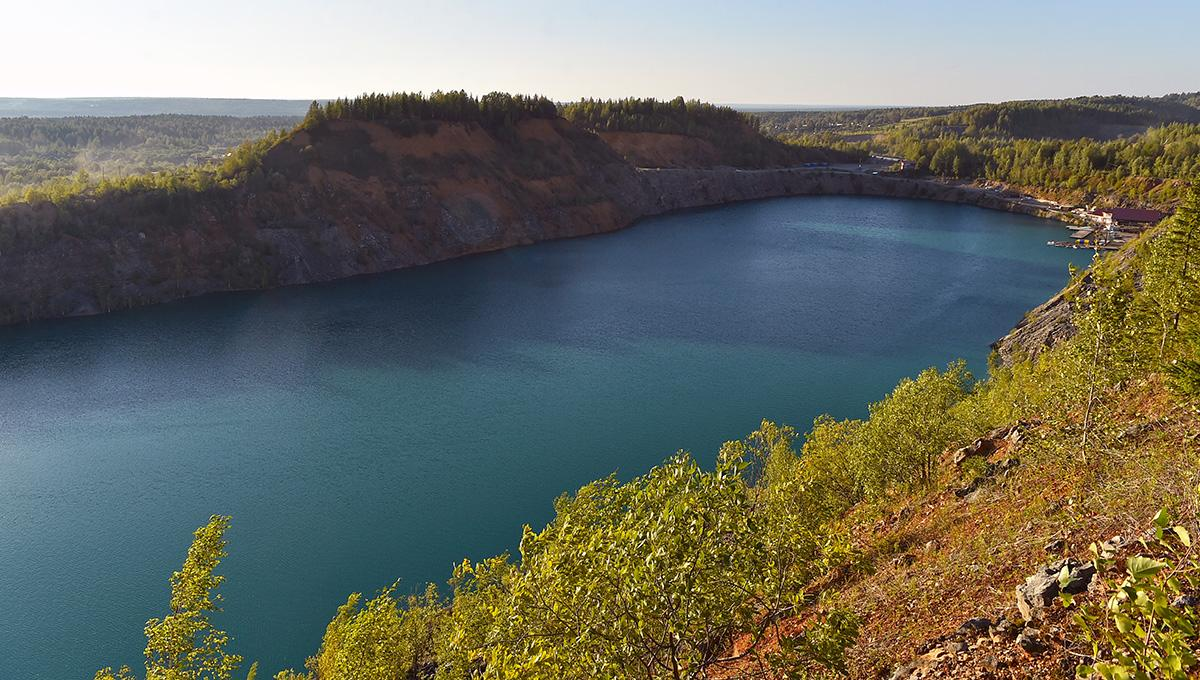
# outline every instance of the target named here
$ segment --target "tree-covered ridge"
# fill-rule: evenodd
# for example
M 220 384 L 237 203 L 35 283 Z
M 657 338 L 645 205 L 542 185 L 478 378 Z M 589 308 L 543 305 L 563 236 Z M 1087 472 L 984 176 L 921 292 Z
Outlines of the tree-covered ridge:
M 678 97 L 672 100 L 630 98 L 617 100 L 586 99 L 563 105 L 560 110 L 563 117 L 588 130 L 613 137 L 620 133 L 647 133 L 684 136 L 700 140 L 715 158 L 710 160 L 710 164 L 757 168 L 791 166 L 813 161 L 834 162 L 848 162 L 861 159 L 865 154 L 859 149 L 836 149 L 812 143 L 785 144 L 763 133 L 755 116 L 727 107 Z M 627 160 L 639 165 L 677 167 L 673 163 L 655 164 L 654 141 L 641 139 L 614 141 L 619 150 L 624 149 Z M 688 167 L 703 166 L 704 162 L 694 159 L 683 164 Z
M 932 137 L 924 135 L 920 130 L 900 128 L 880 135 L 870 144 L 872 148 L 913 161 L 918 170 L 941 176 L 969 179 L 986 178 L 1078 197 L 1083 202 L 1112 193 L 1118 200 L 1146 202 L 1161 205 L 1173 203 L 1184 194 L 1183 179 L 1200 174 L 1200 125 L 1176 123 L 1150 129 L 1132 137 L 1101 141 L 1087 138 L 1067 140 L 1053 139 L 1004 139 L 945 133 Z
M 1174 123 L 1200 123 L 1200 109 L 1186 103 L 1130 97 L 1087 97 L 1064 100 L 1007 102 L 998 104 L 983 104 L 952 112 L 944 116 L 941 124 L 950 129 L 956 128 L 969 135 L 1038 139 L 1047 138 L 1072 139 L 1084 137 L 1106 139 L 1142 131 L 1150 127 Z
M 161 191 L 173 196 L 181 193 L 196 194 L 215 188 L 236 186 L 261 166 L 263 159 L 268 151 L 287 137 L 289 133 L 279 130 L 270 132 L 252 141 L 244 142 L 228 152 L 220 161 L 203 164 L 178 167 L 162 171 L 113 177 L 95 176 L 83 171 L 67 177 L 57 178 L 6 193 L 0 192 L 0 206 L 18 203 L 48 203 L 60 204 L 86 197 L 99 198 L 116 193 L 133 193 Z M 0 232 L 0 241 L 6 235 Z
M 328 120 L 353 120 L 391 122 L 422 121 L 473 122 L 489 127 L 499 127 L 530 118 L 552 119 L 558 117 L 557 105 L 546 97 L 495 92 L 479 97 L 460 91 L 436 91 L 430 94 L 401 92 L 387 94 L 371 93 L 352 98 L 341 98 L 324 103 L 313 101 L 302 125 L 307 128 Z
M 1141 132 L 1151 127 L 1175 123 L 1200 123 L 1200 93 L 1184 93 L 1155 97 L 1097 96 L 1055 100 L 1026 100 L 943 107 L 895 107 L 857 110 L 770 112 L 758 114 L 766 132 L 776 135 L 800 135 L 825 132 L 845 133 L 878 132 L 897 125 L 918 128 L 926 137 L 944 133 L 958 133 L 976 136 L 1041 139 L 1046 138 L 1076 139 L 1086 137 L 1105 139 Z
M 1070 287 L 1077 335 L 1038 356 L 992 367 L 987 380 L 976 381 L 957 363 L 904 380 L 860 421 L 819 417 L 802 440 L 793 429 L 764 421 L 758 432 L 723 446 L 711 471 L 683 452 L 626 484 L 608 477 L 556 501 L 556 516 L 541 532 L 525 527 L 517 556 L 504 555 L 456 567 L 446 593 L 431 585 L 420 595 L 398 598 L 394 586 L 367 600 L 355 593 L 338 610 L 305 672 L 281 671 L 277 680 L 416 679 L 626 677 L 632 678 L 827 677 L 848 671 L 847 653 L 860 631 L 860 618 L 841 606 L 835 574 L 863 573 L 875 564 L 852 543 L 854 513 L 873 523 L 893 499 L 907 497 L 920 509 L 964 480 L 938 474 L 944 452 L 1002 424 L 1038 421 L 1040 438 L 1021 455 L 1041 456 L 1033 466 L 1074 460 L 1073 472 L 1089 479 L 1112 473 L 1114 450 L 1132 456 L 1127 432 L 1098 416 L 1122 400 L 1132 384 L 1171 384 L 1162 413 L 1178 415 L 1196 409 L 1200 378 L 1200 184 L 1193 185 L 1175 217 L 1139 242 L 1126 261 L 1100 260 Z M 1127 673 L 1100 677 L 1185 678 L 1200 667 L 1194 653 L 1176 653 L 1195 645 L 1196 611 L 1188 600 L 1123 601 L 1115 594 L 1116 606 L 1089 606 L 1066 633 L 1094 645 L 1071 659 L 1086 670 L 1117 667 Z M 228 670 L 173 675 L 162 659 L 228 659 L 223 636 L 215 646 L 191 635 L 168 657 L 146 651 L 148 677 L 229 678 Z M 1152 579 L 1157 571 L 1139 573 L 1136 585 L 1142 592 L 1189 592 L 1179 582 Z M 1200 578 L 1200 566 L 1183 562 L 1176 574 Z M 1129 634 L 1135 615 L 1156 635 Z M 1127 495 L 1126 480 L 1113 476 L 1114 493 Z M 788 625 L 799 613 L 805 625 Z
M 564 118 L 595 131 L 654 132 L 688 135 L 711 140 L 730 132 L 757 131 L 758 124 L 754 116 L 728 107 L 678 97 L 671 100 L 630 98 L 615 100 L 586 99 L 563 105 L 561 112 Z
M 312 103 L 306 116 L 296 125 L 283 129 L 271 128 L 229 150 L 194 164 L 167 163 L 166 168 L 113 176 L 82 171 L 65 173 L 46 168 L 43 181 L 7 188 L 0 182 L 0 204 L 48 202 L 58 203 L 82 196 L 100 197 L 115 191 L 133 192 L 154 190 L 200 192 L 216 187 L 235 185 L 260 165 L 267 152 L 297 129 L 311 129 L 328 120 L 355 120 L 385 122 L 402 134 L 435 131 L 437 122 L 474 122 L 494 130 L 503 130 L 526 118 L 558 118 L 557 106 L 545 97 L 518 95 L 496 92 L 478 98 L 462 91 L 438 92 L 427 95 L 416 93 L 368 94 L 354 98 Z M 71 129 L 72 124 L 60 125 L 60 120 L 75 121 L 73 125 L 82 130 L 109 131 L 111 118 L 38 119 L 36 124 L 51 129 Z M 191 116 L 147 116 L 175 130 L 187 130 Z M 35 131 L 30 136 L 42 140 L 46 134 Z M 108 135 L 110 143 L 116 144 L 120 136 Z M 254 126 L 258 118 L 245 124 Z
M 961 179 L 986 179 L 1012 184 L 1071 203 L 1134 204 L 1168 207 L 1182 198 L 1186 180 L 1200 171 L 1200 95 L 1192 93 L 1153 98 L 1125 97 L 1085 97 L 1063 100 L 1003 102 L 942 109 L 928 108 L 762 114 L 764 129 L 789 142 L 902 158 L 911 162 L 916 173 Z
M 259 139 L 271 132 L 294 127 L 300 118 L 281 116 L 243 118 L 165 114 L 157 115 L 103 118 L 97 117 L 47 118 L 0 118 L 0 195 L 83 173 L 97 180 L 102 177 L 113 178 L 168 170 L 187 165 L 203 165 L 221 161 L 230 150 L 245 142 Z

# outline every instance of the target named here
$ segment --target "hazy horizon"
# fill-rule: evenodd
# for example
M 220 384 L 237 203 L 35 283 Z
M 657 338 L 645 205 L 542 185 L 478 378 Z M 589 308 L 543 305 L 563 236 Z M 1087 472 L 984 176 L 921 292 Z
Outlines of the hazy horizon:
M 9 8 L 9 25 L 22 27 L 5 44 L 11 60 L 30 66 L 0 76 L 0 98 L 174 97 L 313 100 L 378 91 L 469 90 L 539 93 L 561 102 L 582 97 L 675 96 L 764 107 L 953 105 L 989 101 L 1059 98 L 1104 93 L 1138 95 L 1200 90 L 1199 47 L 1188 33 L 1200 18 L 1200 5 L 1176 0 L 1147 1 L 1136 14 L 1114 1 L 1037 3 L 1021 0 L 996 8 L 933 0 L 896 5 L 858 1 L 832 3 L 756 0 L 740 3 L 614 0 L 600 9 L 588 4 L 527 1 L 499 7 L 471 0 L 428 3 L 348 0 L 335 6 L 312 0 L 269 0 L 252 4 L 226 0 L 166 6 L 147 0 L 103 4 L 68 0 L 56 5 L 26 3 Z
M 336 97 L 294 98 L 241 97 L 153 96 L 129 95 L 90 95 L 55 97 L 0 96 L 0 117 L 9 112 L 20 112 L 19 103 L 28 102 L 70 102 L 77 103 L 152 102 L 157 101 L 249 103 L 306 106 L 313 101 L 327 102 L 338 97 L 352 97 L 366 92 L 341 94 Z M 700 99 L 704 101 L 749 112 L 854 110 L 871 109 L 930 107 L 952 107 L 1020 100 L 1002 100 L 998 99 L 957 102 L 856 103 L 852 102 L 832 103 L 802 103 L 798 102 L 780 103 L 729 102 Z M 1037 99 L 1068 99 L 1078 97 L 1101 96 L 1160 97 L 1172 94 L 1194 92 L 1199 90 L 1174 90 L 1170 92 L 1148 93 L 1126 92 L 1100 92 L 1085 94 L 1068 94 Z M 469 94 L 480 95 L 487 93 L 467 90 Z M 521 91 L 522 94 L 541 94 L 536 91 Z M 575 100 L 555 100 L 562 104 Z M 671 99 L 675 97 L 667 95 L 659 99 Z M 380 92 L 391 92 L 400 90 L 376 90 Z M 443 88 L 447 90 L 457 90 L 463 88 Z M 303 112 L 297 107 L 298 114 Z

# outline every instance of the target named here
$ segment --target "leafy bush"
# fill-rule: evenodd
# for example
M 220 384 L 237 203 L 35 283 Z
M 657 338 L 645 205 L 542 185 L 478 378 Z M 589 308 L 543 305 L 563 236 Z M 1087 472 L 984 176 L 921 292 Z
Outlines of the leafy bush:
M 1200 665 L 1196 652 L 1200 622 L 1197 596 L 1200 592 L 1200 563 L 1193 554 L 1190 534 L 1185 527 L 1173 524 L 1165 509 L 1154 518 L 1153 538 L 1143 540 L 1143 548 L 1152 555 L 1129 556 L 1125 561 L 1125 576 L 1121 582 L 1103 584 L 1113 593 L 1103 604 L 1086 607 L 1077 617 L 1078 624 L 1092 647 L 1093 663 L 1081 665 L 1077 670 L 1078 677 L 1111 680 L 1148 680 L 1157 679 L 1186 680 Z M 1116 563 L 1113 554 L 1093 543 L 1092 550 L 1098 574 L 1103 574 Z
M 540 533 L 526 528 L 517 565 L 493 561 L 459 568 L 454 600 L 455 618 L 485 612 L 486 623 L 457 638 L 449 658 L 472 659 L 486 668 L 484 677 L 550 678 L 568 676 L 583 667 L 602 677 L 701 677 L 724 664 L 765 655 L 761 646 L 781 618 L 802 602 L 805 582 L 828 567 L 823 544 L 771 528 L 774 520 L 745 482 L 748 460 L 737 446 L 725 448 L 713 472 L 704 472 L 689 455 L 679 454 L 645 475 L 622 485 L 612 478 L 596 482 L 557 502 L 555 520 Z M 823 633 L 813 633 L 811 645 L 795 644 L 792 658 L 775 658 L 774 663 L 794 667 L 821 659 L 804 658 L 806 651 L 821 648 L 826 659 L 836 657 L 815 642 Z M 730 649 L 735 635 L 748 635 L 737 654 Z M 837 622 L 838 630 L 846 631 L 846 621 Z
M 963 361 L 958 361 L 949 365 L 944 373 L 931 368 L 920 373 L 916 379 L 903 379 L 887 398 L 870 406 L 870 415 L 860 434 L 859 466 L 864 486 L 869 493 L 879 494 L 894 485 L 925 486 L 932 482 L 938 458 L 947 445 L 963 434 L 960 425 L 953 416 L 952 408 L 966 396 L 971 377 Z
M 225 651 L 229 638 L 225 632 L 213 627 L 208 615 L 219 610 L 220 595 L 215 592 L 225 578 L 213 572 L 226 555 L 224 534 L 229 525 L 230 517 L 214 515 L 206 525 L 196 530 L 194 539 L 181 569 L 171 576 L 170 614 L 162 618 L 150 619 L 146 625 L 145 667 L 147 680 L 229 680 L 243 658 Z M 110 667 L 97 671 L 94 680 L 132 680 L 134 676 L 128 667 L 122 667 L 115 675 Z

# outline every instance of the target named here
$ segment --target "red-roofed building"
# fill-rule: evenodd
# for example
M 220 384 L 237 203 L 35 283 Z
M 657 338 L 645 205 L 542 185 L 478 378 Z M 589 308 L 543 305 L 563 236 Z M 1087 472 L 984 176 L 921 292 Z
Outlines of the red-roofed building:
M 1094 209 L 1087 212 L 1087 217 L 1096 222 L 1110 229 L 1118 227 L 1133 228 L 1139 228 L 1154 224 L 1161 220 L 1166 214 L 1155 210 L 1127 208 L 1103 208 L 1101 209 Z
M 1165 215 L 1159 211 L 1142 209 L 1124 208 L 1113 208 L 1105 211 L 1106 219 L 1114 223 L 1147 225 L 1156 223 L 1162 219 Z

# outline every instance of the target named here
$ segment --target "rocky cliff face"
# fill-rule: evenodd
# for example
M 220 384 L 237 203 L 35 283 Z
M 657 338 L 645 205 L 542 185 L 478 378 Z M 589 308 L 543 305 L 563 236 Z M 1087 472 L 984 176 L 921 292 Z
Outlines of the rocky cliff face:
M 544 240 L 595 234 L 625 227 L 642 217 L 675 210 L 770 197 L 825 194 L 893 196 L 968 203 L 996 209 L 1023 209 L 984 191 L 911 179 L 804 169 L 738 170 L 734 168 L 638 170 L 599 137 L 561 120 L 529 120 L 501 133 L 470 124 L 440 123 L 435 134 L 404 134 L 375 123 L 337 121 L 297 133 L 269 152 L 260 169 L 241 185 L 197 193 L 156 191 L 118 194 L 61 205 L 13 205 L 0 210 L 0 323 L 97 313 L 219 291 L 257 289 L 328 280 L 407 267 Z
M 746 170 L 727 168 L 708 169 L 679 169 L 639 170 L 639 174 L 649 193 L 649 210 L 654 213 L 740 201 L 783 196 L 818 195 L 857 195 L 920 199 L 951 202 L 1047 217 L 1052 215 L 1027 205 L 1008 200 L 994 193 L 970 186 L 949 184 L 913 178 L 814 169 L 780 169 Z

